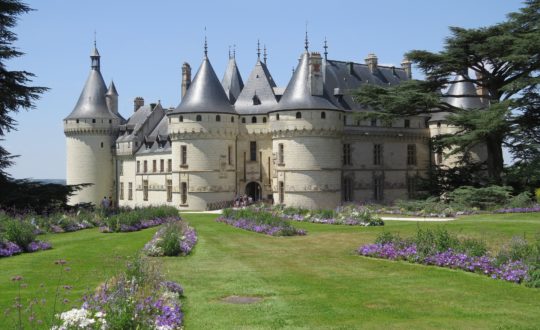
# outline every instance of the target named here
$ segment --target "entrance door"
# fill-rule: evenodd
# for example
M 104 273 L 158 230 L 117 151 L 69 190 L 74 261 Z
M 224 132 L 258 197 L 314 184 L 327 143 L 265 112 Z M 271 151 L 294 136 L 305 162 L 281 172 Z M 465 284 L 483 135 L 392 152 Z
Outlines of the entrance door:
M 252 198 L 254 202 L 255 201 L 258 201 L 261 197 L 261 186 L 256 182 L 251 182 L 246 185 L 246 189 L 245 191 L 246 195 Z

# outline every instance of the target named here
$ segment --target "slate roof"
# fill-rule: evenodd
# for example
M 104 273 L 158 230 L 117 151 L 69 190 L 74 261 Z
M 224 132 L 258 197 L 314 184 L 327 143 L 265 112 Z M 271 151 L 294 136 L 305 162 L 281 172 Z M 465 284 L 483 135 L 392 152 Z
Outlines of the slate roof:
M 171 142 L 168 137 L 168 117 L 164 116 L 151 133 L 147 136 L 145 136 L 144 143 L 144 147 L 139 148 L 136 154 L 148 154 L 166 152 L 171 152 Z
M 443 100 L 452 106 L 464 109 L 476 109 L 484 107 L 481 100 L 476 91 L 476 87 L 471 81 L 467 81 L 469 78 L 465 75 L 456 75 L 449 88 L 447 92 L 443 96 Z
M 178 107 L 169 114 L 182 113 L 200 113 L 204 112 L 225 113 L 235 113 L 233 108 L 207 57 L 205 56 L 201 65 L 190 86 Z
M 118 138 L 117 137 L 117 142 L 121 142 L 134 140 L 139 130 L 143 125 L 152 112 L 152 108 L 150 104 L 141 107 L 132 115 L 124 125 L 120 125 L 119 130 L 120 128 L 120 134 Z
M 113 95 L 117 96 L 119 95 L 115 86 L 114 82 L 112 80 L 111 83 L 107 91 L 106 95 Z
M 244 84 L 240 73 L 238 69 L 237 64 L 234 57 L 230 57 L 226 71 L 222 80 L 222 85 L 224 89 L 226 94 L 230 101 L 230 103 L 234 104 L 243 88 Z
M 251 72 L 246 84 L 238 97 L 234 106 L 237 113 L 242 114 L 265 114 L 269 111 L 274 109 L 278 105 L 274 91 L 276 85 L 266 66 L 266 64 L 257 59 L 256 65 Z M 258 102 L 253 101 L 255 97 Z

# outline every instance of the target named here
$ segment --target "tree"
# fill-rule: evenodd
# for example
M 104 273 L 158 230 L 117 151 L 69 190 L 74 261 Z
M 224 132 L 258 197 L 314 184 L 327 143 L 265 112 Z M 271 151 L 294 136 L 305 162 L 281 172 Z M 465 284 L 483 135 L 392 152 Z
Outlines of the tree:
M 487 147 L 487 170 L 490 180 L 494 183 L 501 183 L 503 174 L 503 161 L 502 146 L 508 147 L 518 161 L 527 161 L 540 156 L 540 100 L 539 94 L 540 46 L 540 0 L 525 0 L 524 7 L 517 12 L 509 14 L 506 21 L 487 27 L 466 29 L 458 27 L 450 27 L 451 35 L 446 39 L 443 50 L 437 53 L 421 50 L 414 50 L 407 53 L 406 57 L 419 67 L 427 77 L 425 81 L 411 80 L 394 87 L 385 87 L 366 85 L 355 93 L 357 101 L 374 109 L 372 116 L 379 116 L 387 119 L 399 116 L 406 116 L 444 112 L 450 113 L 448 120 L 450 124 L 460 127 L 459 133 L 451 136 L 442 136 L 440 142 L 449 147 L 454 147 L 454 152 L 465 152 L 475 144 L 482 143 Z M 451 79 L 457 74 L 465 73 L 471 69 L 476 75 L 463 75 L 463 80 L 471 82 L 485 90 L 489 101 L 487 109 L 472 109 L 464 110 L 445 103 L 442 91 L 451 84 L 459 82 Z M 464 97 L 478 97 L 478 95 L 464 95 Z
M 12 30 L 16 24 L 19 15 L 31 11 L 32 9 L 18 0 L 0 0 L 0 137 L 4 136 L 8 131 L 15 130 L 16 122 L 11 113 L 17 113 L 21 109 L 30 109 L 35 107 L 34 102 L 49 88 L 27 86 L 34 74 L 26 71 L 9 71 L 6 65 L 6 61 L 10 59 L 22 56 L 24 54 L 13 47 L 13 43 L 17 40 L 17 36 Z M 9 177 L 4 170 L 12 164 L 13 156 L 6 150 L 0 146 L 0 178 L 5 179 Z

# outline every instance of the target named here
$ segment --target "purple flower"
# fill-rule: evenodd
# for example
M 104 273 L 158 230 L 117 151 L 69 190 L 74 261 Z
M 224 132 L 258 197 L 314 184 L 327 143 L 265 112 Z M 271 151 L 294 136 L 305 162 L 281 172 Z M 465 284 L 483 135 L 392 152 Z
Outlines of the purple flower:
M 0 241 L 0 257 L 7 257 L 18 254 L 22 253 L 23 251 L 18 245 L 12 242 L 8 241 L 3 241 L 5 242 Z

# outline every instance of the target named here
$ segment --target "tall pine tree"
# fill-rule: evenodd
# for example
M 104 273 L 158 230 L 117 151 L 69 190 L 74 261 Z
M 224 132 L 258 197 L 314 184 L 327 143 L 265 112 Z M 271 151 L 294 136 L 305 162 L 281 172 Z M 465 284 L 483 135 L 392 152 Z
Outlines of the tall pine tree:
M 487 147 L 487 159 L 486 164 L 489 177 L 493 183 L 501 183 L 503 174 L 503 146 L 508 148 L 518 162 L 529 162 L 540 157 L 540 98 L 539 94 L 540 46 L 540 0 L 525 0 L 523 8 L 517 12 L 509 14 L 506 21 L 492 26 L 468 29 L 457 27 L 450 27 L 451 34 L 445 41 L 442 52 L 431 52 L 423 50 L 412 50 L 405 56 L 420 68 L 426 76 L 425 81 L 413 80 L 394 87 L 385 87 L 366 85 L 355 93 L 357 101 L 374 109 L 373 115 L 386 118 L 443 112 L 449 112 L 448 122 L 461 128 L 460 133 L 450 136 L 443 136 L 440 142 L 458 152 L 464 152 L 474 145 L 482 142 Z M 465 79 L 486 90 L 490 105 L 485 109 L 471 109 L 464 111 L 445 102 L 441 94 L 449 85 L 457 82 L 452 80 L 454 76 L 472 69 L 474 75 L 465 75 Z

